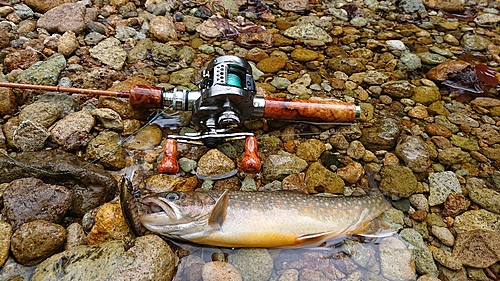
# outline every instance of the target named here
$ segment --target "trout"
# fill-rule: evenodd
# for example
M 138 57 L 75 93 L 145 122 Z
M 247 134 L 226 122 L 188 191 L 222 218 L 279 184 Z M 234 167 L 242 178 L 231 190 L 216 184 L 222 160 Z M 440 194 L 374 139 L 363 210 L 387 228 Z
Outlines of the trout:
M 212 190 L 204 192 L 168 192 L 146 196 L 141 200 L 146 213 L 139 216 L 140 222 L 146 229 L 163 236 L 204 245 L 227 247 L 261 247 L 265 248 L 314 246 L 330 240 L 355 235 L 369 235 L 392 232 L 385 228 L 379 229 L 380 225 L 371 222 L 390 207 L 390 203 L 379 193 L 356 197 L 332 197 L 316 196 L 287 191 L 261 192 L 229 191 Z M 133 227 L 136 222 L 128 223 Z

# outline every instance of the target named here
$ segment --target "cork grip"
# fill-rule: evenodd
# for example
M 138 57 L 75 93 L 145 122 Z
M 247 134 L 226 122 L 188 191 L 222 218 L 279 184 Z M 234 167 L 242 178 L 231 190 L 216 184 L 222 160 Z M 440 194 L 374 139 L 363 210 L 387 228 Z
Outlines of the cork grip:
M 140 85 L 133 85 L 130 90 L 129 102 L 132 106 L 144 108 L 162 108 L 162 88 L 152 86 Z
M 257 138 L 254 136 L 248 136 L 245 141 L 245 153 L 241 163 L 241 167 L 244 172 L 249 173 L 256 173 L 260 172 L 261 166 L 261 161 L 258 155 L 258 145 Z
M 356 105 L 352 103 L 329 101 L 305 100 L 293 100 L 281 98 L 270 98 L 266 97 L 263 117 L 273 119 L 286 120 L 333 123 L 351 123 L 355 120 L 357 113 Z
M 179 167 L 177 159 L 177 140 L 173 139 L 166 139 L 164 145 L 164 150 L 162 159 L 158 167 L 158 172 L 160 173 L 175 174 L 179 173 Z

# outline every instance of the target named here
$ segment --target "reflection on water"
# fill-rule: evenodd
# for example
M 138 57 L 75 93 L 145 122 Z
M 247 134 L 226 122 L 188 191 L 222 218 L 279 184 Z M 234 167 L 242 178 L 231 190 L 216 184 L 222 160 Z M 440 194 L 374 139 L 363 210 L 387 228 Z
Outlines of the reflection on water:
M 239 249 L 207 247 L 168 241 L 180 259 L 176 275 L 173 280 L 178 281 L 184 280 L 195 281 L 202 280 L 201 273 L 203 266 L 207 263 L 214 261 L 227 261 L 235 267 L 243 277 L 243 280 L 319 280 L 323 281 L 332 280 L 404 280 L 402 279 L 394 279 L 394 273 L 382 272 L 381 260 L 385 264 L 391 263 L 386 254 L 380 255 L 380 243 L 385 239 L 404 241 L 396 234 L 394 236 L 385 238 L 371 238 L 353 237 L 332 241 L 322 247 L 312 248 L 282 249 Z M 411 279 L 416 278 L 412 274 Z M 395 278 L 405 278 L 401 276 Z M 391 261 L 397 263 L 400 261 Z M 386 278 L 388 275 L 391 279 Z

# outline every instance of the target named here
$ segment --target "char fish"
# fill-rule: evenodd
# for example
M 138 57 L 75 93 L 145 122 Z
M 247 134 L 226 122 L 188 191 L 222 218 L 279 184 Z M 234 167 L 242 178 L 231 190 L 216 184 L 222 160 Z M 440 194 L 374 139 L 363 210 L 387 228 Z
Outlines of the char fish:
M 324 197 L 284 191 L 270 192 L 214 191 L 202 192 L 170 192 L 144 196 L 141 203 L 145 213 L 139 216 L 141 224 L 150 231 L 170 238 L 182 240 L 204 245 L 227 247 L 295 247 L 319 245 L 326 241 L 353 235 L 370 235 L 380 230 L 387 235 L 388 229 L 374 228 L 373 220 L 390 207 L 390 203 L 380 193 L 357 197 Z M 132 227 L 138 223 L 128 222 Z

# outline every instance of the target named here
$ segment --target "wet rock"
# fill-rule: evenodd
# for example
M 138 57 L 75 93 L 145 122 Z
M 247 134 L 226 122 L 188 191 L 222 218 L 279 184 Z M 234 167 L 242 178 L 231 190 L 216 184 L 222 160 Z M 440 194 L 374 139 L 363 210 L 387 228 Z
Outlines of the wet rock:
M 197 32 L 207 37 L 218 37 L 222 36 L 222 35 L 221 31 L 217 28 L 211 19 L 208 19 L 204 21 L 196 27 L 196 32 Z
M 95 245 L 110 241 L 117 240 L 126 240 L 132 238 L 132 234 L 123 216 L 120 204 L 116 203 L 106 203 L 99 208 L 95 217 L 95 223 L 90 231 L 87 236 L 88 244 L 91 245 Z
M 123 144 L 123 148 L 142 150 L 152 149 L 159 145 L 162 139 L 162 134 L 161 130 L 158 125 L 153 124 L 144 127 L 132 138 Z
M 438 152 L 438 158 L 441 164 L 446 165 L 450 165 L 463 163 L 464 161 L 467 157 L 467 153 L 462 151 L 460 148 L 456 147 L 449 147 L 451 148 L 446 148 Z
M 431 206 L 442 204 L 450 193 L 454 193 L 461 194 L 462 192 L 460 184 L 456 176 L 453 172 L 449 171 L 433 173 L 429 173 L 429 185 L 430 189 L 429 204 Z
M 82 110 L 70 114 L 55 123 L 50 130 L 51 135 L 49 139 L 59 145 L 64 146 L 71 136 L 79 132 L 89 133 L 95 124 L 95 120 L 91 113 L 86 110 Z
M 66 31 L 59 39 L 57 42 L 57 51 L 62 54 L 66 57 L 69 57 L 74 52 L 78 49 L 79 45 L 78 41 L 74 32 L 72 31 Z
M 352 162 L 350 163 L 344 167 L 337 169 L 337 173 L 343 180 L 349 182 L 347 183 L 353 184 L 360 180 L 361 178 L 364 174 L 364 169 L 362 165 L 360 163 L 356 162 Z
M 201 275 L 204 281 L 230 280 L 239 281 L 243 280 L 241 275 L 235 267 L 229 263 L 221 261 L 214 261 L 203 264 L 202 271 Z
M 298 95 L 305 94 L 311 94 L 312 90 L 307 88 L 311 83 L 311 78 L 309 74 L 304 74 L 303 76 L 298 79 L 293 83 L 287 87 L 288 92 L 292 94 Z
M 34 178 L 23 178 L 12 181 L 5 190 L 3 197 L 4 197 L 5 213 L 8 220 L 12 225 L 14 230 L 18 229 L 23 223 L 29 222 L 37 220 L 42 220 L 54 223 L 59 223 L 66 214 L 70 207 L 72 202 L 73 193 L 64 186 L 45 184 L 42 180 Z
M 100 166 L 93 164 L 89 164 L 81 158 L 69 153 L 62 151 L 42 151 L 35 152 L 26 152 L 18 153 L 15 157 L 16 160 L 30 165 L 39 169 L 45 169 L 53 174 L 48 174 L 19 165 L 3 155 L 0 155 L 0 169 L 6 172 L 0 173 L 0 183 L 10 182 L 16 179 L 31 177 L 42 178 L 47 184 L 54 184 L 63 185 L 73 191 L 73 201 L 71 205 L 69 213 L 75 216 L 82 216 L 88 211 L 112 199 L 115 193 L 117 185 L 116 180 Z M 71 172 L 75 172 L 78 171 L 77 176 L 71 176 Z
M 412 14 L 416 12 L 419 13 L 425 14 L 426 13 L 426 9 L 424 5 L 423 5 L 421 1 L 413 0 L 402 0 L 404 1 L 400 1 L 398 7 L 404 12 L 408 14 Z
M 173 280 L 199 281 L 202 277 L 202 269 L 205 263 L 200 257 L 193 255 L 189 255 L 184 257 L 178 265 L 176 277 L 175 276 Z
M 171 74 L 169 82 L 170 84 L 179 85 L 188 85 L 186 84 L 191 83 L 195 82 L 195 78 L 198 72 L 193 68 L 185 68 L 187 69 L 182 69 Z
M 309 167 L 306 172 L 306 177 L 305 179 L 308 190 L 308 192 L 312 194 L 320 192 L 330 193 L 337 194 L 342 194 L 344 189 L 344 182 L 341 177 L 337 174 L 326 168 L 319 162 L 313 162 Z
M 296 174 L 292 174 L 288 176 L 283 179 L 281 188 L 284 190 L 297 190 L 302 192 L 307 193 L 308 188 L 305 182 L 305 173 L 300 173 Z
M 287 269 L 281 274 L 278 280 L 279 281 L 298 281 L 299 279 L 299 272 L 295 269 Z
M 54 104 L 60 107 L 62 111 L 61 112 L 58 118 L 62 118 L 73 112 L 77 111 L 79 107 L 78 100 L 73 96 L 63 93 L 48 92 L 37 97 L 37 102 L 46 102 Z
M 66 238 L 66 230 L 60 225 L 41 220 L 37 220 L 23 224 L 13 233 L 11 240 L 11 250 L 14 257 L 22 264 L 26 266 L 31 266 L 39 263 L 62 249 Z
M 113 37 L 104 40 L 100 42 L 94 47 L 90 49 L 90 55 L 98 60 L 103 63 L 111 67 L 116 70 L 120 70 L 125 62 L 127 57 L 126 53 L 123 49 L 119 40 Z
M 52 9 L 49 11 L 43 14 L 37 22 L 37 27 L 42 28 L 46 30 L 51 33 L 58 33 L 62 34 L 67 31 L 71 31 L 75 33 L 75 34 L 79 34 L 83 32 L 86 26 L 85 19 L 86 10 L 84 5 L 81 3 L 66 3 Z
M 434 123 L 430 123 L 432 124 L 428 124 L 425 126 L 425 130 L 429 135 L 434 136 L 441 136 L 447 138 L 451 137 L 452 134 L 451 133 L 449 130 L 449 129 L 442 125 Z
M 384 118 L 372 126 L 368 127 L 362 129 L 362 135 L 360 139 L 359 139 L 366 148 L 374 150 L 389 150 L 393 148 L 396 144 L 397 139 L 400 134 L 400 128 L 399 123 L 396 119 L 390 118 Z
M 13 140 L 15 147 L 21 151 L 35 151 L 43 149 L 46 141 L 50 135 L 49 131 L 44 127 L 30 120 L 26 120 L 21 123 L 16 129 L 13 136 Z
M 331 36 L 327 32 L 321 28 L 309 23 L 291 27 L 285 30 L 283 34 L 286 36 L 296 39 L 305 40 L 316 40 L 327 43 L 331 43 L 333 40 Z
M 301 158 L 307 161 L 317 161 L 321 155 L 325 150 L 325 144 L 319 140 L 315 139 L 309 139 L 304 142 L 299 144 L 296 149 L 296 155 Z
M 420 103 L 424 105 L 428 105 L 441 99 L 441 95 L 438 88 L 437 87 L 423 86 L 418 86 L 413 89 L 413 94 L 410 98 L 417 103 Z
M 122 98 L 108 97 L 99 97 L 99 106 L 102 107 L 109 108 L 115 111 L 124 119 L 133 119 L 144 120 L 149 114 L 147 109 L 143 108 L 135 107 L 131 106 L 128 100 Z M 124 90 L 129 92 L 130 88 Z M 111 90 L 117 90 L 115 89 L 108 89 Z
M 477 136 L 480 140 L 481 141 L 490 145 L 497 144 L 495 143 L 500 143 L 500 133 L 496 130 L 495 129 L 490 127 L 491 128 L 480 128 L 477 132 Z
M 438 65 L 448 60 L 447 58 L 439 54 L 428 52 L 422 52 L 424 53 L 419 53 L 418 55 L 421 60 L 422 63 L 430 65 Z
M 249 281 L 263 281 L 268 280 L 271 275 L 273 267 L 273 260 L 267 249 L 239 249 L 236 253 L 229 255 L 229 263 L 233 265 L 240 273 L 243 279 Z
M 147 189 L 157 193 L 175 191 L 193 191 L 197 187 L 198 181 L 197 176 L 187 177 L 179 177 L 174 175 L 160 174 L 156 174 L 147 179 L 145 183 Z
M 401 166 L 388 165 L 383 167 L 380 173 L 382 177 L 382 180 L 380 184 L 380 189 L 386 192 L 388 196 L 392 196 L 400 198 L 406 198 L 415 193 L 418 187 L 416 178 L 411 170 L 407 167 Z
M 104 128 L 120 132 L 123 131 L 123 123 L 122 119 L 119 114 L 115 111 L 111 109 L 107 108 L 95 108 L 91 113 L 96 116 L 99 121 L 101 122 Z
M 451 192 L 447 197 L 444 203 L 443 216 L 449 216 L 454 217 L 459 214 L 462 213 L 467 210 L 470 205 L 470 201 L 464 196 L 460 194 L 455 193 Z
M 273 44 L 273 34 L 267 31 L 260 31 L 262 32 L 252 33 L 254 32 L 248 33 L 242 33 L 236 38 L 236 42 L 240 45 L 248 48 L 253 47 L 268 48 L 272 46 Z
M 319 57 L 319 54 L 316 52 L 312 50 L 300 48 L 296 48 L 291 54 L 291 58 L 296 61 L 301 62 L 307 62 L 315 60 Z
M 40 60 L 37 53 L 32 50 L 20 50 L 9 53 L 5 56 L 4 61 L 4 66 L 6 70 L 10 72 L 15 69 L 27 69 L 34 64 Z
M 425 143 L 418 137 L 412 136 L 408 136 L 408 137 L 400 139 L 396 147 L 396 155 L 401 158 L 412 171 L 417 173 L 424 172 L 428 169 L 431 164 L 429 154 L 425 146 Z
M 22 122 L 28 120 L 35 122 L 47 128 L 55 122 L 62 112 L 62 108 L 55 104 L 47 102 L 37 102 L 28 105 L 21 110 L 19 116 L 19 120 L 22 124 Z
M 422 194 L 414 194 L 409 197 L 409 200 L 412 206 L 413 206 L 418 210 L 423 210 L 427 212 L 429 211 L 428 201 L 426 196 Z
M 82 226 L 78 223 L 73 223 L 66 228 L 67 232 L 67 237 L 66 242 L 64 248 L 65 250 L 69 250 L 82 245 L 87 245 L 88 241 L 86 235 Z
M 37 0 L 28 0 L 24 2 L 27 5 L 32 9 L 37 12 L 44 13 L 56 7 L 68 2 L 69 1 L 63 0 L 54 0 L 56 1 L 50 0 L 41 0 L 43 1 Z
M 0 116 L 9 115 L 14 113 L 17 108 L 17 100 L 15 95 L 11 89 L 9 88 L 0 87 Z
M 411 97 L 413 95 L 413 91 L 415 87 L 415 86 L 405 80 L 400 80 L 402 81 L 392 81 L 382 84 L 383 93 L 388 95 L 392 97 L 403 98 Z
M 150 31 L 153 36 L 162 42 L 175 41 L 177 40 L 177 33 L 173 22 L 171 18 L 169 17 L 161 16 L 157 16 L 150 21 Z
M 387 278 L 391 280 L 413 280 L 416 273 L 415 262 L 412 257 L 410 252 L 404 243 L 398 239 L 394 237 L 389 237 L 382 240 L 379 245 L 381 269 L 382 275 Z
M 258 69 L 266 73 L 273 73 L 278 71 L 284 68 L 286 63 L 286 62 L 283 58 L 279 57 L 270 57 L 262 60 L 256 65 Z
M 416 271 L 420 274 L 429 274 L 436 277 L 438 276 L 438 270 L 431 253 L 423 240 L 421 235 L 415 230 L 410 228 L 404 228 L 400 233 L 401 237 L 406 241 L 413 246 L 409 248 L 410 251 L 415 260 Z
M 422 66 L 421 60 L 419 56 L 410 52 L 404 50 L 401 54 L 398 64 L 398 69 L 409 71 L 414 71 L 421 68 Z
M 354 73 L 364 72 L 366 70 L 366 66 L 359 59 L 355 58 L 348 58 L 334 57 L 336 58 L 329 59 L 327 62 L 327 66 L 333 70 L 336 71 L 340 71 L 346 73 L 347 75 L 351 75 Z
M 454 255 L 451 252 L 445 251 L 439 248 L 435 248 L 432 253 L 435 260 L 440 264 L 448 268 L 456 271 L 462 269 L 462 264 L 460 260 Z
M 485 181 L 479 180 L 481 185 L 482 182 L 481 187 L 475 187 L 470 183 L 471 179 L 469 179 L 467 184 L 467 188 L 469 191 L 469 196 L 472 201 L 482 207 L 489 211 L 500 214 L 500 193 L 494 190 L 483 187 Z
M 38 62 L 34 64 L 24 71 L 21 74 L 18 78 L 19 81 L 29 82 L 31 84 L 36 84 L 47 85 L 52 86 L 57 84 L 59 74 L 66 66 L 66 61 L 63 55 L 57 55 L 47 60 L 42 62 Z
M 466 114 L 461 112 L 453 112 L 447 116 L 447 118 L 451 123 L 459 125 L 467 125 L 474 128 L 479 127 L 479 122 L 476 120 L 475 120 Z
M 278 6 L 281 10 L 291 12 L 303 12 L 307 9 L 308 5 L 308 1 L 302 0 L 282 0 L 278 1 Z
M 267 180 L 271 181 L 273 180 L 282 179 L 288 175 L 302 172 L 307 166 L 307 162 L 293 154 L 288 153 L 284 151 L 278 151 L 278 153 L 269 156 L 264 160 L 263 165 L 263 177 Z
M 227 175 L 235 169 L 235 165 L 234 161 L 218 150 L 216 149 L 210 149 L 206 154 L 202 156 L 198 162 L 197 173 L 198 175 L 209 178 L 215 178 L 220 176 Z
M 486 268 L 494 264 L 500 260 L 500 247 L 498 247 L 500 240 L 500 233 L 496 231 L 478 229 L 461 233 L 458 235 L 455 246 L 453 249 L 453 253 L 457 256 L 464 265 L 476 268 Z
M 491 43 L 491 41 L 481 35 L 477 34 L 465 34 L 462 37 L 461 41 L 461 45 L 465 48 L 469 49 L 473 51 L 484 51 Z
M 86 158 L 92 160 L 97 160 L 106 168 L 112 170 L 119 170 L 125 167 L 126 163 L 126 155 L 125 151 L 123 147 L 118 145 L 120 143 L 121 139 L 119 134 L 115 132 L 109 131 L 103 131 L 88 143 L 86 151 Z
M 47 259 L 37 267 L 31 280 L 36 281 L 60 279 L 61 280 L 73 280 L 77 279 L 88 280 L 171 280 L 173 276 L 176 258 L 175 255 L 166 243 L 162 239 L 155 235 L 146 235 L 135 240 L 134 246 L 127 250 L 127 245 L 121 240 L 112 241 L 93 246 L 83 246 L 74 248 L 55 255 Z M 63 266 L 58 266 L 62 261 L 66 261 Z
M 12 228 L 10 224 L 5 222 L 0 222 L 0 267 L 2 267 L 8 259 L 9 255 L 11 240 L 12 232 L 13 232 Z
M 280 90 L 286 89 L 291 83 L 287 78 L 281 77 L 275 77 L 271 82 L 270 84 Z
M 453 226 L 455 230 L 459 233 L 478 229 L 483 230 L 500 231 L 500 215 L 488 211 L 483 209 L 477 210 L 470 210 L 456 217 Z
M 453 235 L 449 229 L 447 228 L 435 225 L 433 225 L 431 229 L 432 234 L 438 238 L 444 245 L 449 246 L 453 246 L 455 241 L 455 239 Z

